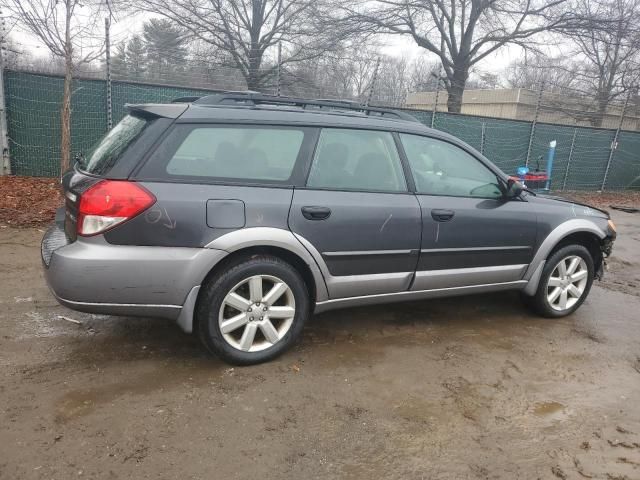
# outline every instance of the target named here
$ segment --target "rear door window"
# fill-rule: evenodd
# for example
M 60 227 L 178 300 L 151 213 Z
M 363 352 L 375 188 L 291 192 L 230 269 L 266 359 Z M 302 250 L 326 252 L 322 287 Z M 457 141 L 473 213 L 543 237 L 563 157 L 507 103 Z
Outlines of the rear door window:
M 406 184 L 400 160 L 392 134 L 387 132 L 364 130 L 324 128 L 321 133 L 307 182 L 307 187 L 316 188 L 342 190 L 354 190 L 384 192 L 398 192 L 407 190 Z
M 158 152 L 151 160 L 149 167 L 144 169 L 143 173 L 156 177 L 186 177 L 209 178 L 222 180 L 276 183 L 288 182 L 291 178 L 305 138 L 306 130 L 293 127 L 186 125 L 178 125 L 171 133 Z

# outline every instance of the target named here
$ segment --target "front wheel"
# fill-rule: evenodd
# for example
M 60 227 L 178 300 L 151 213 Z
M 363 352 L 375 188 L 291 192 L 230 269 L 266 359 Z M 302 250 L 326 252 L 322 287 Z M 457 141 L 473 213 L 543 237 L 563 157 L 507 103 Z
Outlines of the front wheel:
M 309 314 L 309 297 L 304 281 L 295 268 L 275 256 L 260 255 L 241 261 L 205 285 L 203 294 L 198 303 L 198 329 L 201 342 L 213 353 L 233 364 L 246 365 L 259 363 L 273 359 L 289 348 L 297 339 Z
M 532 297 L 525 297 L 525 302 L 541 315 L 550 318 L 564 317 L 576 311 L 586 298 L 592 285 L 595 273 L 593 259 L 589 251 L 583 245 L 568 245 L 555 252 L 547 261 L 542 273 L 536 294 Z

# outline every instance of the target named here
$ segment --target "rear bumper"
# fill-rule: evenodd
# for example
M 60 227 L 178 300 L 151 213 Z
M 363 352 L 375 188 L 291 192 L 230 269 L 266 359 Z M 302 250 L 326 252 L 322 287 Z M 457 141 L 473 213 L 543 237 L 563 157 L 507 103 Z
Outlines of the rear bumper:
M 45 277 L 49 287 L 59 303 L 69 308 L 83 312 L 116 315 L 150 316 L 167 318 L 176 320 L 180 317 L 187 299 L 191 298 L 212 267 L 228 254 L 224 251 L 204 248 L 178 248 L 111 245 L 100 236 L 79 239 L 71 244 L 57 225 L 46 232 L 42 242 L 42 255 Z

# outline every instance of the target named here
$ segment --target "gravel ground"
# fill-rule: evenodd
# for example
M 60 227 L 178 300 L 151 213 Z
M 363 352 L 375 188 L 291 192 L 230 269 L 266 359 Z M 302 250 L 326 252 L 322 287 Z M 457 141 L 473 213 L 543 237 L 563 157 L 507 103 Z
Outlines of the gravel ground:
M 478 479 L 553 478 L 639 479 L 640 467 L 640 214 L 613 213 L 620 230 L 607 278 L 595 286 L 583 308 L 570 317 L 555 321 L 538 318 L 525 311 L 514 292 L 329 312 L 311 319 L 297 348 L 275 361 L 255 367 L 233 368 L 205 354 L 196 341 L 168 321 L 85 315 L 59 307 L 44 285 L 39 258 L 40 229 L 0 227 L 0 479 L 212 479 L 302 479 L 327 478 Z

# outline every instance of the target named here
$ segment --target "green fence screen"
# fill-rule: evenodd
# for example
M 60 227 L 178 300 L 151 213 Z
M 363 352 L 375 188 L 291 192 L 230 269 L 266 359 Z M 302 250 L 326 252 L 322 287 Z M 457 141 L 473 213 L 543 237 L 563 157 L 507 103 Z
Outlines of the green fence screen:
M 555 190 L 597 190 L 601 189 L 612 147 L 614 149 L 606 182 L 606 189 L 622 189 L 633 185 L 640 189 L 640 132 L 621 131 L 616 145 L 614 130 L 539 123 L 533 128 L 532 122 L 436 112 L 433 121 L 434 128 L 447 132 L 461 139 L 480 151 L 507 173 L 513 174 L 518 166 L 524 165 L 528 154 L 530 167 L 546 168 L 546 157 L 550 142 L 555 140 L 557 144 L 552 174 L 551 188 Z M 25 72 L 5 71 L 5 92 L 12 173 L 19 175 L 46 176 L 59 176 L 60 110 L 63 82 L 61 77 Z M 73 153 L 87 150 L 107 131 L 106 80 L 80 80 L 73 82 L 72 111 L 72 149 Z M 112 85 L 113 123 L 118 122 L 126 113 L 124 105 L 128 103 L 159 103 L 168 102 L 178 97 L 204 95 L 206 90 L 114 81 Z M 426 125 L 431 126 L 433 111 L 403 109 Z

